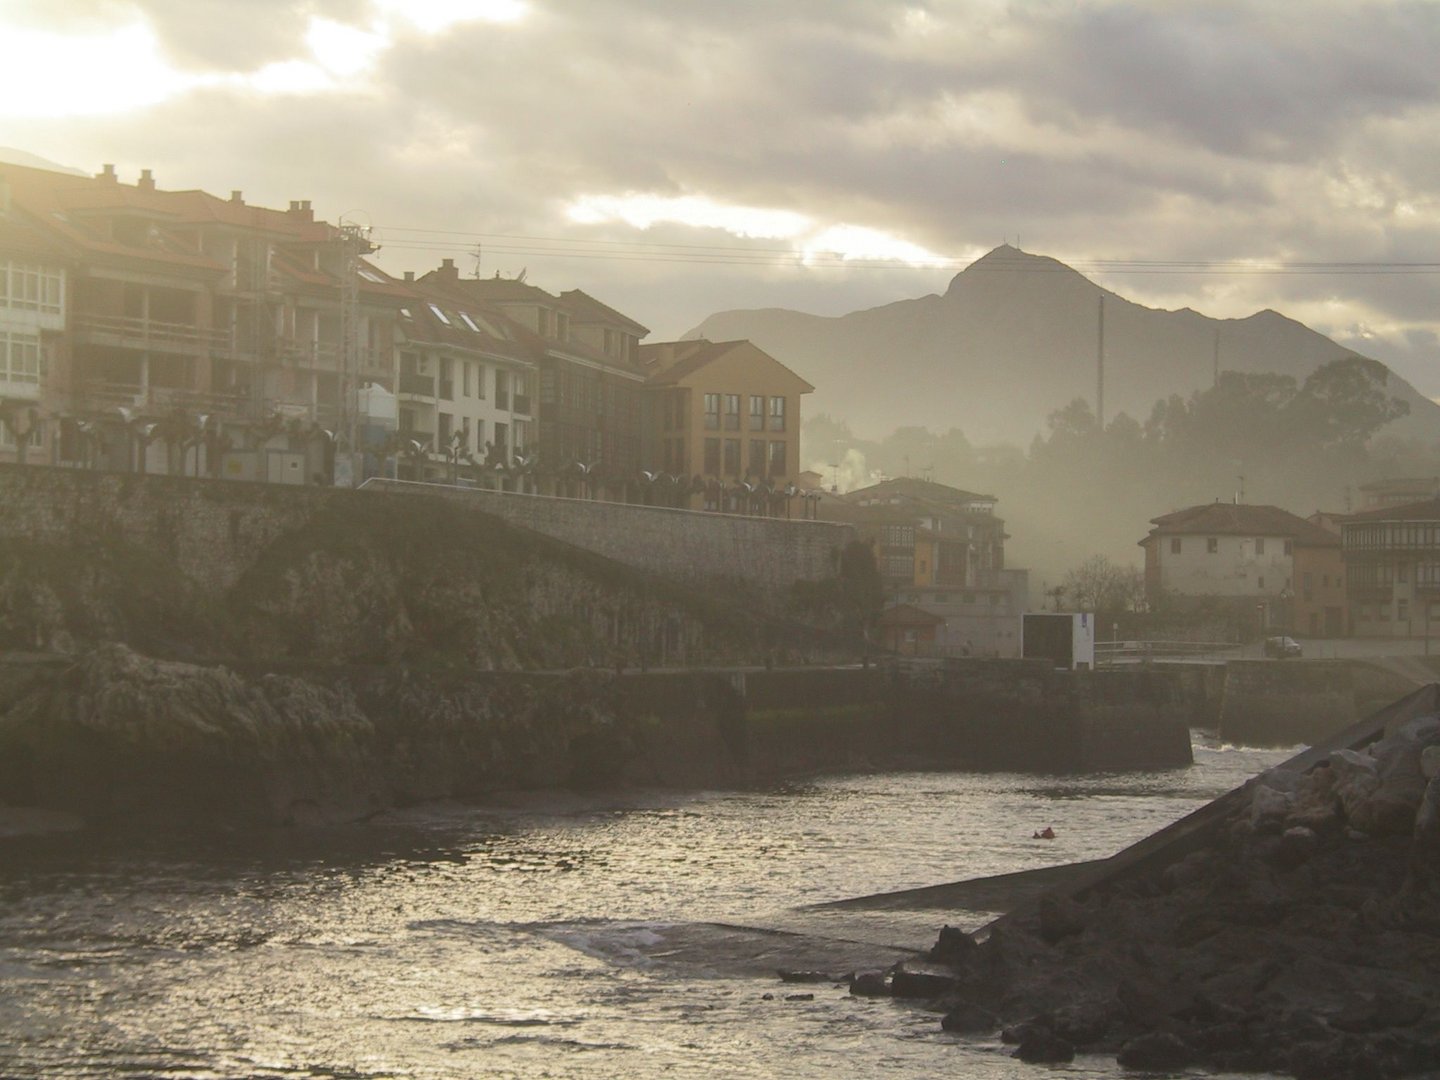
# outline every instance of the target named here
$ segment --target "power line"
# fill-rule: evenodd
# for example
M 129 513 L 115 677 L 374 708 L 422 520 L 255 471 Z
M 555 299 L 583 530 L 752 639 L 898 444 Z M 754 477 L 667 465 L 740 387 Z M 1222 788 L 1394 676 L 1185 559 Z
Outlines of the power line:
M 1400 261 L 1348 261 L 1157 259 L 1079 259 L 1066 263 L 1042 256 L 992 256 L 978 263 L 968 257 L 942 256 L 923 262 L 909 262 L 897 257 L 850 257 L 835 251 L 808 251 L 793 247 L 760 247 L 671 243 L 645 240 L 607 240 L 525 234 L 468 233 L 403 226 L 383 226 L 374 230 L 387 249 L 406 251 L 462 251 L 473 256 L 478 242 L 488 254 L 535 258 L 590 259 L 716 265 L 781 265 L 797 263 L 853 269 L 926 270 L 969 267 L 981 272 L 1038 273 L 1088 272 L 1133 275 L 1440 275 L 1440 262 Z

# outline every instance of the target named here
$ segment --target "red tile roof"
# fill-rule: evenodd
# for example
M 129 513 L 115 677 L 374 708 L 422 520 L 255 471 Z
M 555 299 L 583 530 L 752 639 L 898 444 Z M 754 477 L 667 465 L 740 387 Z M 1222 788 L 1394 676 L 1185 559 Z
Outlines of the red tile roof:
M 1284 537 L 1304 546 L 1339 546 L 1339 536 L 1276 506 L 1214 502 L 1191 507 L 1152 519 L 1151 523 L 1156 526 L 1140 544 L 1160 535 L 1235 535 Z

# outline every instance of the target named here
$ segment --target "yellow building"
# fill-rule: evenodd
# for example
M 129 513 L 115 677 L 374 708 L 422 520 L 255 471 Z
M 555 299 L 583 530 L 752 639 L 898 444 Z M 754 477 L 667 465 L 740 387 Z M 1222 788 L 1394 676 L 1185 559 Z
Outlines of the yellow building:
M 790 504 L 786 489 L 792 488 L 800 472 L 799 452 L 801 397 L 815 387 L 749 341 L 712 342 L 700 339 L 641 345 L 640 361 L 649 373 L 646 384 L 650 433 L 646 450 L 647 473 L 654 478 L 652 502 L 683 507 L 784 517 Z

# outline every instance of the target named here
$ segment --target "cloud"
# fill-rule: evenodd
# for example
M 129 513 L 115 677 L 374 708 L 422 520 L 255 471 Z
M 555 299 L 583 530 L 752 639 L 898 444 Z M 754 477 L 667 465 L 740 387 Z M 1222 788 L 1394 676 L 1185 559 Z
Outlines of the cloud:
M 1431 151 L 1440 116 L 1440 9 L 1430 3 L 1312 0 L 1300 19 L 1293 6 L 1241 1 L 1005 0 L 746 0 L 684 5 L 664 0 L 430 0 L 418 6 L 396 0 L 53 0 L 12 17 L 30 29 L 97 36 L 117 27 L 144 26 L 175 76 L 131 114 L 7 123 L 7 140 L 59 161 L 155 168 L 163 184 L 244 190 L 254 199 L 312 198 L 322 213 L 364 208 L 387 239 L 381 262 L 405 269 L 462 249 L 480 233 L 570 238 L 563 256 L 492 241 L 485 268 L 531 269 L 531 279 L 642 304 L 641 321 L 675 334 L 713 310 L 754 303 L 832 311 L 942 289 L 947 275 L 932 268 L 890 273 L 801 265 L 805 243 L 820 234 L 917 260 L 969 254 L 1018 235 L 1026 248 L 1068 258 L 1424 261 L 1440 236 L 1440 158 Z M 1101 279 L 1138 299 L 1233 316 L 1268 306 L 1327 315 L 1329 326 L 1380 326 L 1402 356 L 1434 359 L 1440 277 L 1134 274 Z M 796 256 L 781 265 L 599 259 L 578 241 L 646 241 L 758 251 L 791 245 Z M 638 199 L 664 211 L 637 218 Z

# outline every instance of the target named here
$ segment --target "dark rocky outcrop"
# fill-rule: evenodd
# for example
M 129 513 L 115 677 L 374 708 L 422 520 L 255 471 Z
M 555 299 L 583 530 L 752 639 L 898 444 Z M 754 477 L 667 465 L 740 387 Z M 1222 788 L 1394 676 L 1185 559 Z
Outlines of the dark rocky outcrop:
M 931 955 L 953 959 L 956 984 L 948 997 L 947 1030 L 980 1031 L 976 1007 L 990 1007 L 1025 1061 L 1064 1060 L 1066 1051 L 1114 1053 L 1122 1067 L 1167 1072 L 1194 1066 L 1241 1071 L 1285 1071 L 1303 1078 L 1392 1077 L 1414 1075 L 1440 1061 L 1440 855 L 1440 778 L 1440 719 L 1423 717 L 1404 723 L 1364 750 L 1336 750 L 1308 771 L 1275 770 L 1225 804 L 1231 808 L 1169 861 L 1144 858 L 1068 896 L 1052 895 L 991 925 L 986 938 L 962 946 L 947 926 Z

